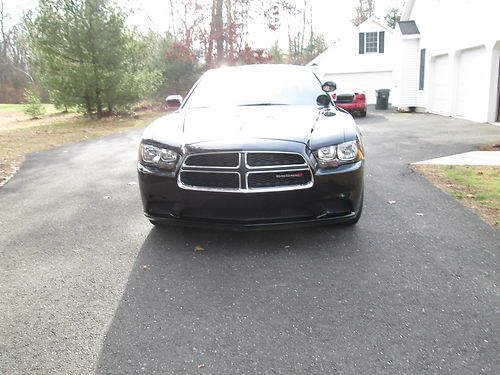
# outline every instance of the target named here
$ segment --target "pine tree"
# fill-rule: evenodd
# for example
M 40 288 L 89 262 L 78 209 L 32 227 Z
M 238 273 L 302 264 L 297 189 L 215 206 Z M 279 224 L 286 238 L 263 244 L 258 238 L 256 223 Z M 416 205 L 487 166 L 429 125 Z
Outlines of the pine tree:
M 400 21 L 401 17 L 401 13 L 399 9 L 399 8 L 394 7 L 389 9 L 384 17 L 385 20 L 388 26 L 394 29 L 397 23 Z
M 144 56 L 137 37 L 125 27 L 126 14 L 107 0 L 40 0 L 38 11 L 26 19 L 33 53 L 33 62 L 38 71 L 41 81 L 48 90 L 55 104 L 61 106 L 80 107 L 89 115 L 96 113 L 100 118 L 106 109 L 110 111 L 116 106 L 125 105 L 141 98 L 145 88 L 154 88 L 155 72 L 148 72 L 145 64 L 141 64 L 139 56 Z
M 28 115 L 33 119 L 39 118 L 46 113 L 46 109 L 42 103 L 40 97 L 37 92 L 34 88 L 26 88 L 24 95 L 24 110 L 23 108 L 24 113 Z

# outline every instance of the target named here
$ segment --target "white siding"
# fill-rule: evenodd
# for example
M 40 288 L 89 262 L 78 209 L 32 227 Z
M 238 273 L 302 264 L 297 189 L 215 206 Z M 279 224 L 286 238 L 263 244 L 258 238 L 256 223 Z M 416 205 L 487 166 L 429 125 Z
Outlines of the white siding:
M 401 45 L 401 53 L 403 57 L 401 62 L 401 66 L 399 70 L 401 77 L 399 84 L 399 107 L 405 108 L 408 107 L 417 107 L 417 97 L 419 74 L 419 39 L 403 39 Z
M 334 81 L 337 85 L 337 94 L 346 93 L 365 92 L 368 104 L 375 104 L 376 100 L 376 95 L 375 90 L 382 89 L 391 89 L 392 77 L 392 72 L 387 71 L 385 72 L 374 72 L 354 73 L 328 74 L 324 76 L 325 81 L 329 80 Z M 391 102 L 391 97 L 389 97 L 389 102 Z
M 500 39 L 500 24 L 499 20 L 500 8 L 500 1 L 496 0 L 415 0 L 413 8 L 407 19 L 415 21 L 420 31 L 424 43 L 432 55 L 444 54 L 454 50 L 460 50 L 493 42 Z
M 359 26 L 353 29 L 325 51 L 306 65 L 316 65 L 318 72 L 323 75 L 337 73 L 371 72 L 380 71 L 388 71 L 392 70 L 393 49 L 393 30 L 382 26 L 373 20 L 369 19 Z M 359 33 L 374 32 L 381 32 L 382 30 L 385 34 L 384 39 L 384 53 L 369 53 L 359 54 Z
M 415 20 L 420 32 L 420 42 L 419 49 L 426 48 L 425 88 L 417 94 L 418 106 L 431 112 L 447 115 L 457 116 L 480 122 L 495 121 L 497 110 L 498 61 L 500 54 L 500 0 L 416 0 L 407 2 L 407 6 L 414 5 L 405 10 L 403 20 Z M 444 55 L 450 56 L 444 59 Z

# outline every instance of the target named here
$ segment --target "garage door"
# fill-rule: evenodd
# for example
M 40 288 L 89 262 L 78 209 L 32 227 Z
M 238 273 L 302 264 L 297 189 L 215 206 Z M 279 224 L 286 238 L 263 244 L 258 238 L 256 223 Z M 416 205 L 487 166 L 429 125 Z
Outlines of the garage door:
M 332 74 L 328 74 L 323 77 L 324 81 L 332 80 L 337 84 L 337 94 L 360 92 L 365 92 L 368 104 L 375 104 L 376 100 L 376 95 L 375 90 L 380 89 L 391 89 L 392 85 L 392 72 L 388 71 L 381 72 L 350 73 Z M 390 97 L 388 102 L 391 102 Z
M 485 61 L 486 55 L 486 49 L 482 47 L 462 51 L 458 56 L 458 67 L 457 84 L 455 114 L 470 120 L 477 120 L 483 117 L 486 110 L 487 98 L 487 94 L 486 89 L 488 86 L 484 84 L 485 78 L 485 69 L 480 68 L 486 65 Z
M 450 70 L 449 55 L 441 55 L 432 59 L 430 64 L 431 69 L 430 96 L 429 111 L 433 113 L 449 115 L 451 90 L 450 87 L 450 75 L 449 68 Z

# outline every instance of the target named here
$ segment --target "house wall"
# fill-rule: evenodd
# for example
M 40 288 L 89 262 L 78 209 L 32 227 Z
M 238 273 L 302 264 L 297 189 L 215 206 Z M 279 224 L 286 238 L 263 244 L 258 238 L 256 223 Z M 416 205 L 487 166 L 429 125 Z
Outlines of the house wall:
M 348 92 L 365 92 L 367 96 L 367 102 L 371 104 L 375 103 L 375 90 L 378 89 L 392 88 L 392 71 L 394 51 L 393 48 L 393 31 L 370 19 L 359 26 L 353 29 L 322 54 L 306 65 L 310 66 L 313 65 L 319 78 L 323 80 L 332 80 L 336 82 L 338 87 L 337 93 Z M 384 53 L 371 53 L 359 54 L 359 43 L 358 38 L 360 32 L 380 32 L 385 31 L 384 46 Z
M 392 106 L 402 109 L 410 107 L 416 107 L 419 78 L 419 65 L 420 59 L 419 44 L 419 40 L 418 36 L 406 37 L 401 35 L 399 28 L 396 28 L 396 33 L 394 42 L 395 50 L 399 52 L 395 55 L 393 63 L 394 67 L 393 72 L 393 97 Z
M 420 31 L 419 49 L 426 48 L 426 69 L 424 90 L 418 91 L 416 103 L 418 107 L 422 107 L 430 112 L 460 117 L 480 122 L 495 121 L 498 75 L 498 41 L 500 41 L 500 23 L 498 18 L 500 13 L 500 1 L 484 0 L 433 0 L 432 2 L 423 0 L 414 0 L 411 12 L 405 12 L 404 20 L 414 20 Z
M 392 77 L 392 71 L 386 71 L 384 72 L 372 72 L 327 74 L 323 76 L 324 81 L 333 81 L 337 83 L 337 93 L 351 93 L 364 92 L 366 96 L 367 104 L 376 104 L 376 89 L 391 89 Z M 391 97 L 390 95 L 389 102 L 391 102 Z M 359 90 L 361 86 L 363 90 Z

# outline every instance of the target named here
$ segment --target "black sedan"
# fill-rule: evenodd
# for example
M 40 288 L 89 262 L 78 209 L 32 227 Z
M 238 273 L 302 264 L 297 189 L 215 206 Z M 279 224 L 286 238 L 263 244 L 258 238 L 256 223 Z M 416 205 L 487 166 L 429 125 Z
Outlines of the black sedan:
M 177 111 L 155 121 L 145 129 L 140 146 L 138 170 L 140 187 L 145 215 L 153 224 L 178 223 L 185 225 L 250 228 L 273 227 L 294 224 L 333 222 L 356 224 L 360 218 L 363 202 L 364 149 L 361 135 L 352 117 L 332 104 L 329 93 L 335 89 L 335 83 L 329 82 L 322 85 L 310 68 L 284 65 L 253 65 L 237 67 L 226 67 L 208 71 L 194 85 L 183 102 L 179 96 L 167 98 L 171 105 L 180 105 Z

